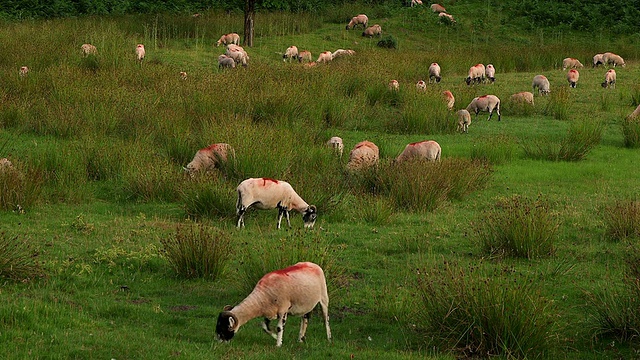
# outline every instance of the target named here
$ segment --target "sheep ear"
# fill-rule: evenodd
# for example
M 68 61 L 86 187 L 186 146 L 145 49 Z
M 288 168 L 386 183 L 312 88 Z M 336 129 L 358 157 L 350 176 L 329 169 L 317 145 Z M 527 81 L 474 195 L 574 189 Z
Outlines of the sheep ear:
M 310 204 L 309 209 L 312 213 L 315 213 L 317 210 L 315 205 L 311 205 Z
M 225 307 L 224 305 L 223 311 L 229 311 L 234 307 L 230 305 L 226 305 Z
M 235 315 L 231 314 L 231 315 L 229 318 L 229 331 L 234 331 L 236 327 L 236 325 L 238 321 L 237 317 Z

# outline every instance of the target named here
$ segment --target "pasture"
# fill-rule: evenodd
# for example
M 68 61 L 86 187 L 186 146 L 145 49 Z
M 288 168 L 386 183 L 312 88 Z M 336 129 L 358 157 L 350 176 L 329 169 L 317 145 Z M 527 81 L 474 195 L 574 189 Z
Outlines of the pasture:
M 628 142 L 637 126 L 624 121 L 640 102 L 640 49 L 637 36 L 617 37 L 550 30 L 525 31 L 501 24 L 501 16 L 476 3 L 449 6 L 458 23 L 446 26 L 428 8 L 346 5 L 318 14 L 257 13 L 256 36 L 247 68 L 218 69 L 217 58 L 225 50 L 214 46 L 221 34 L 242 31 L 242 13 L 207 12 L 196 18 L 188 14 L 78 18 L 2 23 L 0 32 L 0 158 L 8 157 L 22 176 L 0 178 L 0 252 L 8 260 L 0 264 L 0 357 L 8 359 L 109 358 L 214 358 L 279 359 L 283 358 L 442 359 L 469 357 L 600 359 L 639 357 L 638 212 L 638 143 Z M 313 261 L 324 267 L 329 287 L 332 343 L 327 343 L 319 311 L 314 311 L 304 343 L 296 343 L 299 317 L 289 317 L 282 349 L 261 330 L 258 319 L 247 323 L 229 344 L 215 339 L 215 319 L 225 305 L 240 303 L 263 274 L 300 261 Z M 291 228 L 275 229 L 277 211 L 247 211 L 244 229 L 235 229 L 236 185 L 249 176 L 287 180 L 320 214 L 313 230 L 304 230 L 300 214 L 291 212 Z M 200 238 L 214 239 L 213 248 L 187 247 L 194 259 L 209 251 L 227 262 L 205 276 L 184 276 L 170 263 L 170 245 Z M 476 96 L 494 94 L 501 99 L 502 121 L 483 112 L 473 118 L 467 134 L 456 133 L 456 113 L 448 111 L 440 93 L 448 89 L 455 95 L 455 110 L 462 109 Z M 182 170 L 198 150 L 218 141 L 233 145 L 235 158 L 216 172 L 190 177 Z M 356 174 L 345 171 L 350 148 L 364 139 L 378 144 L 381 157 L 379 169 Z M 442 162 L 397 164 L 392 161 L 408 143 L 435 139 L 442 148 Z M 282 60 L 282 54 L 290 44 L 311 51 L 315 60 L 322 50 L 353 49 L 357 53 L 309 68 Z M 616 88 L 602 89 L 606 67 L 591 68 L 591 56 L 610 50 L 625 57 L 627 67 L 618 67 Z M 552 83 L 549 96 L 536 95 L 533 108 L 511 103 L 510 94 L 531 90 L 531 80 L 541 73 Z M 364 38 L 359 30 L 345 30 L 345 20 L 362 12 L 382 27 L 382 38 Z M 465 85 L 468 68 L 478 63 L 495 65 L 496 83 Z M 561 65 L 565 57 L 577 57 L 584 65 L 576 88 L 570 88 Z M 442 81 L 418 93 L 415 82 L 428 79 L 428 67 L 434 61 L 442 66 Z M 331 136 L 341 136 L 346 146 L 342 159 L 324 145 Z M 512 231 L 523 245 L 503 245 L 495 240 Z M 82 58 L 80 45 L 95 44 L 99 55 Z M 135 45 L 144 43 L 147 57 L 141 64 L 135 60 Z M 376 46 L 385 37 L 397 41 L 396 50 Z M 401 84 L 398 92 L 386 88 L 392 78 Z M 25 77 L 19 74 L 21 65 L 30 68 Z M 630 230 L 616 233 L 626 221 Z

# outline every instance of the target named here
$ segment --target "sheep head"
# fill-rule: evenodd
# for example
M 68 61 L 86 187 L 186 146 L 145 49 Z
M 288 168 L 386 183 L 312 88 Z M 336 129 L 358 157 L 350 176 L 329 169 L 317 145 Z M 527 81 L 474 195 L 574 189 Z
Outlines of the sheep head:
M 222 312 L 219 314 L 216 327 L 216 332 L 219 340 L 224 341 L 230 341 L 234 336 L 237 330 L 238 326 L 238 320 L 236 316 L 230 311 L 232 307 L 230 306 L 225 306 Z
M 304 226 L 306 228 L 313 228 L 314 225 L 317 218 L 317 209 L 315 205 L 311 205 L 303 212 L 303 216 Z

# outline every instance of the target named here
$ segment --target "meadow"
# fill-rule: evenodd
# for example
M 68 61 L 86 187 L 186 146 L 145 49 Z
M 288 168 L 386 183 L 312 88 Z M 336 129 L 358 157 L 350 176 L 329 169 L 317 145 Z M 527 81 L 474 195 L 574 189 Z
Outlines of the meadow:
M 195 18 L 188 14 L 99 16 L 1 23 L 0 35 L 0 158 L 8 157 L 20 173 L 0 175 L 0 357 L 8 359 L 131 358 L 219 358 L 266 359 L 297 358 L 426 359 L 480 358 L 639 359 L 640 232 L 638 123 L 624 120 L 640 102 L 640 38 L 540 28 L 532 31 L 505 24 L 504 16 L 477 2 L 450 4 L 457 24 L 443 24 L 428 8 L 351 4 L 332 7 L 324 13 L 257 13 L 255 46 L 246 49 L 251 59 L 247 68 L 218 70 L 216 41 L 222 34 L 242 31 L 242 13 L 208 11 Z M 229 344 L 215 339 L 215 320 L 224 306 L 239 303 L 263 274 L 299 261 L 314 261 L 324 267 L 329 284 L 332 343 L 327 342 L 319 311 L 312 316 L 305 343 L 296 343 L 299 319 L 290 316 L 281 349 L 261 330 L 258 319 L 245 324 Z M 304 230 L 299 214 L 292 214 L 292 228 L 275 229 L 277 211 L 248 211 L 243 229 L 235 229 L 235 186 L 248 176 L 287 180 L 308 203 L 317 205 L 320 214 L 313 230 Z M 481 112 L 464 135 L 456 132 L 456 118 L 440 98 L 445 89 L 456 96 L 455 110 L 463 108 L 476 96 L 495 93 L 502 101 L 502 121 Z M 197 150 L 219 141 L 232 144 L 237 155 L 219 171 L 190 177 L 182 171 Z M 364 139 L 377 143 L 381 152 L 380 168 L 355 175 L 345 170 L 349 149 Z M 282 61 L 282 54 L 290 44 L 314 53 L 352 48 L 357 54 L 310 68 Z M 442 146 L 442 162 L 398 165 L 392 161 L 408 143 L 432 139 Z M 616 88 L 601 88 L 606 68 L 591 68 L 591 56 L 608 50 L 624 56 L 627 67 L 618 67 Z M 383 27 L 382 37 L 397 48 L 378 47 L 378 38 L 363 38 L 360 30 L 345 31 L 346 19 L 361 12 Z M 551 95 L 536 96 L 533 108 L 509 102 L 510 94 L 531 90 L 531 79 L 541 73 L 551 81 Z M 496 69 L 496 83 L 467 86 L 464 81 L 470 65 L 492 63 Z M 570 89 L 560 64 L 565 57 L 576 57 L 584 64 L 577 87 Z M 440 63 L 443 81 L 417 93 L 414 83 L 426 79 L 430 63 Z M 324 143 L 333 135 L 345 141 L 345 156 L 337 157 Z M 99 55 L 83 58 L 79 49 L 84 42 L 96 45 Z M 137 43 L 144 43 L 148 54 L 142 65 L 134 59 Z M 398 93 L 386 88 L 391 78 L 400 81 Z M 19 76 L 20 66 L 30 67 L 27 76 Z

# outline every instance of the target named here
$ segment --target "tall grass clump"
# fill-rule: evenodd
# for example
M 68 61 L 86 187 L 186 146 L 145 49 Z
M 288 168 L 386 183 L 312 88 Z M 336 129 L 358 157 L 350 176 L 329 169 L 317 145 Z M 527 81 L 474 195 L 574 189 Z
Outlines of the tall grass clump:
M 225 270 L 227 264 L 231 258 L 232 250 L 230 237 L 221 230 L 201 224 L 179 224 L 175 233 L 161 240 L 166 258 L 175 271 L 178 276 L 189 279 L 194 278 L 201 278 L 215 280 L 221 277 Z
M 585 120 L 576 120 L 572 122 L 569 130 L 567 136 L 559 142 L 554 142 L 548 139 L 543 139 L 535 141 L 524 141 L 521 143 L 526 157 L 536 159 L 555 161 L 579 161 L 585 159 L 589 152 L 600 143 L 604 129 L 604 123 L 600 120 Z
M 482 138 L 474 141 L 470 156 L 472 159 L 489 163 L 493 165 L 497 165 L 507 163 L 511 161 L 516 157 L 517 143 L 511 138 L 505 135 L 497 135 L 490 138 Z
M 16 236 L 12 236 L 4 232 L 0 233 L 0 279 L 4 281 L 19 281 L 26 282 L 45 275 L 37 258 L 37 252 L 31 247 L 30 243 L 27 239 L 21 240 Z
M 570 98 L 571 95 L 568 87 L 558 87 L 556 91 L 552 92 L 549 96 L 550 98 L 545 109 L 544 113 L 553 117 L 558 120 L 568 120 L 571 108 L 572 102 Z
M 606 230 L 605 231 L 606 237 L 612 240 L 619 241 L 634 238 L 640 238 L 640 201 L 634 200 L 629 201 L 618 201 L 611 205 L 605 206 L 603 213 L 603 216 Z
M 198 174 L 195 177 L 184 182 L 180 190 L 180 196 L 184 205 L 185 212 L 188 217 L 194 219 L 199 219 L 204 217 L 224 219 L 235 215 L 235 205 L 237 196 L 235 190 L 237 184 L 232 184 L 211 173 L 207 172 Z
M 421 270 L 417 282 L 418 302 L 416 306 L 416 325 L 429 341 L 429 347 L 433 346 L 443 351 L 452 351 L 466 358 L 479 358 L 498 356 L 511 359 L 546 358 L 555 348 L 554 338 L 557 331 L 554 324 L 552 302 L 542 296 L 539 288 L 531 278 L 515 272 L 511 269 L 499 269 L 487 270 L 483 267 L 471 265 L 467 267 L 447 262 L 432 269 Z
M 484 251 L 490 255 L 509 256 L 531 259 L 550 255 L 554 253 L 554 244 L 556 240 L 556 234 L 559 224 L 557 217 L 551 210 L 550 205 L 539 197 L 533 200 L 520 196 L 513 196 L 509 198 L 499 200 L 493 209 L 488 211 L 478 222 L 475 229 L 476 234 Z
M 622 129 L 624 140 L 624 146 L 628 148 L 636 148 L 640 147 L 640 119 L 631 117 L 626 117 L 622 122 Z
M 28 169 L 25 175 L 14 166 L 4 166 L 0 164 L 0 210 L 11 211 L 16 211 L 20 212 L 33 206 L 41 196 L 44 180 L 42 172 Z
M 404 134 L 452 134 L 456 132 L 457 122 L 457 118 L 453 113 L 449 112 L 443 102 L 439 91 L 432 91 L 425 93 L 418 93 L 406 94 L 401 114 L 397 119 L 396 117 L 388 119 L 384 125 L 388 132 Z

